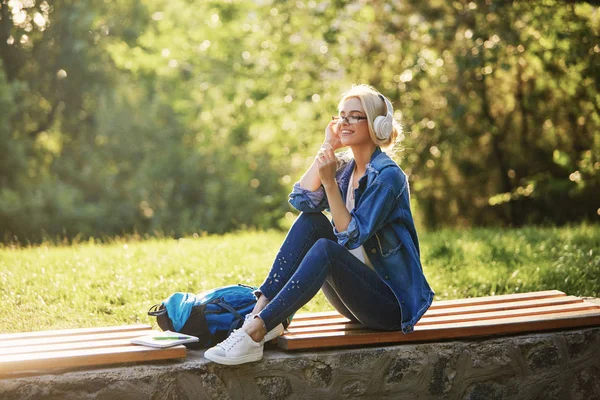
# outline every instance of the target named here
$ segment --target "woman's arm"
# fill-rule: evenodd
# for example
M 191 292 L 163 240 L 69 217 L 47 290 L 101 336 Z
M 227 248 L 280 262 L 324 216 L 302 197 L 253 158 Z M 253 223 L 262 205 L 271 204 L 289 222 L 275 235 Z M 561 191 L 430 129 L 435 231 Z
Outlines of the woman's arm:
M 319 177 L 317 161 L 315 159 L 309 168 L 302 177 L 299 182 L 300 186 L 304 189 L 311 191 L 316 191 L 321 185 L 321 181 Z
M 334 178 L 333 183 L 324 184 L 325 189 L 329 204 L 331 215 L 337 230 L 340 231 L 344 231 L 346 230 L 351 219 L 351 216 L 346 207 L 343 200 L 339 189 Z
M 322 147 L 319 152 L 313 164 L 317 166 L 317 172 L 320 180 L 325 190 L 334 224 L 338 230 L 346 230 L 350 221 L 351 217 L 345 205 L 335 178 L 337 163 L 336 157 L 334 151 L 330 148 L 326 147 Z
M 302 177 L 299 182 L 301 188 L 311 191 L 317 190 L 322 184 L 322 182 L 319 176 L 317 159 L 315 159 L 309 168 Z M 336 121 L 331 121 L 326 128 L 325 133 L 325 140 L 319 151 L 325 148 L 334 151 L 337 149 L 342 147 L 341 144 L 340 138 L 337 132 L 338 127 Z

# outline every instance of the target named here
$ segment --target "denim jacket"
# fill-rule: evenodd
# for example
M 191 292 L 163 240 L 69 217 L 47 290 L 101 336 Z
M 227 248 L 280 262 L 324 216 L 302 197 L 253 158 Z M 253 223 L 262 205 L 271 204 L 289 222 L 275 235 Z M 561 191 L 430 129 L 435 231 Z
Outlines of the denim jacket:
M 363 245 L 376 272 L 394 293 L 400 306 L 402 315 L 401 328 L 404 333 L 412 332 L 414 326 L 432 303 L 434 293 L 430 287 L 422 271 L 418 239 L 410 207 L 410 198 L 408 181 L 406 175 L 398 165 L 377 147 L 367 165 L 365 175 L 360 178 L 358 187 L 355 191 L 355 208 L 350 212 L 351 218 L 347 229 L 341 232 L 334 228 L 334 232 L 340 245 L 353 249 Z M 300 212 L 320 212 L 329 208 L 323 185 L 314 192 L 302 188 L 296 183 L 289 197 L 290 203 Z M 345 203 L 350 178 L 355 166 L 355 161 L 351 160 L 342 164 L 336 173 L 336 180 L 342 197 Z

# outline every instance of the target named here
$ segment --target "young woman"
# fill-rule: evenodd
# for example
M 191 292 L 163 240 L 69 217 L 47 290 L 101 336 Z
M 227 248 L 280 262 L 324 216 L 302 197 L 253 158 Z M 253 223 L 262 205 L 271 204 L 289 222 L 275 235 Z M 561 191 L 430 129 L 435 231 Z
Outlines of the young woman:
M 312 164 L 290 193 L 290 203 L 302 212 L 291 228 L 267 277 L 257 292 L 258 302 L 240 329 L 236 330 L 225 340 L 205 352 L 205 357 L 217 363 L 232 365 L 260 360 L 263 355 L 263 344 L 283 333 L 282 322 L 305 304 L 321 289 L 330 302 L 340 314 L 373 329 L 410 331 L 431 304 L 434 294 L 423 275 L 418 240 L 410 208 L 408 180 L 403 171 L 381 148 L 393 148 L 402 129 L 394 120 L 392 104 L 371 86 L 356 84 L 343 95 L 338 107 L 339 114 L 327 126 L 324 141 Z M 352 157 L 337 157 L 334 151 L 343 147 L 350 147 Z M 330 210 L 333 225 L 321 211 Z

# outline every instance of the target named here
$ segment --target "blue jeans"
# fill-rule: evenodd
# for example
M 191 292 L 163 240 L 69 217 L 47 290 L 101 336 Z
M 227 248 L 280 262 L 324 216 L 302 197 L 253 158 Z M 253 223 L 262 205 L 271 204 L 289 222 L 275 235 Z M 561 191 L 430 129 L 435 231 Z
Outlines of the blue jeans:
M 353 321 L 357 321 L 369 328 L 384 330 L 401 330 L 401 312 L 396 298 L 392 291 L 379 277 L 377 273 L 359 260 L 344 247 L 338 244 L 332 225 L 323 213 L 302 213 L 294 223 L 279 251 L 267 277 L 260 287 L 259 292 L 271 301 L 259 314 L 268 331 L 272 329 L 293 314 L 317 294 L 321 288 L 327 299 L 339 313 Z

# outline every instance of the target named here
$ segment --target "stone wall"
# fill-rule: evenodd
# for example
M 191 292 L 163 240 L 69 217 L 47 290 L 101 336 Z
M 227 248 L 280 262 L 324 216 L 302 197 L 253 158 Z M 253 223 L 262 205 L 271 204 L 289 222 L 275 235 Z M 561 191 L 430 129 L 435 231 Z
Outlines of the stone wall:
M 157 399 L 338 399 L 342 398 L 389 399 L 493 399 L 588 400 L 600 399 L 600 327 L 584 329 L 472 340 L 324 351 L 286 353 L 273 347 L 268 348 L 261 362 L 232 367 L 216 365 L 203 358 L 201 351 L 190 351 L 187 360 L 80 371 L 0 381 L 0 399 L 72 400 L 89 399 Z

